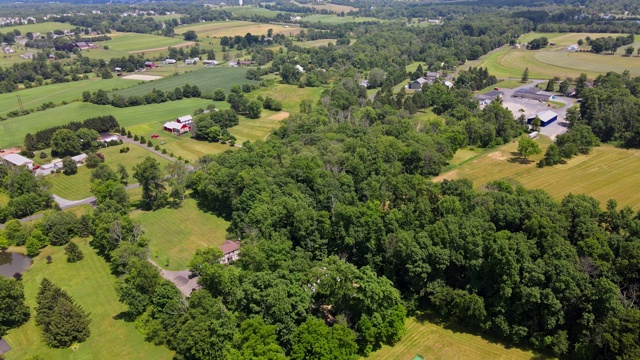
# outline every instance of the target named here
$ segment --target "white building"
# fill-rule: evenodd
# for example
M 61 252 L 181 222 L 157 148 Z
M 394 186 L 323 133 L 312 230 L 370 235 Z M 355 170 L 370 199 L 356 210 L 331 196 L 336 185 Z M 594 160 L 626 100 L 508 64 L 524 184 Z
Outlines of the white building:
M 295 65 L 295 67 L 299 72 L 303 73 L 305 72 L 304 68 L 301 65 L 297 64 L 299 65 Z
M 29 159 L 18 154 L 8 154 L 2 158 L 4 163 L 10 166 L 16 167 L 19 166 L 24 166 L 28 168 L 28 169 L 32 169 L 34 164 L 32 160 Z

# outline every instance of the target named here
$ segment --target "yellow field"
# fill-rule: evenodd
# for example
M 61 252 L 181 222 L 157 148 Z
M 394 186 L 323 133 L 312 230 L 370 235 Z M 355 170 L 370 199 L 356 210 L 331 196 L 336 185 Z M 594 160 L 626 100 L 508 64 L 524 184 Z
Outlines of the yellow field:
M 537 140 L 543 150 L 542 154 L 532 157 L 532 162 L 528 164 L 523 164 L 513 161 L 517 147 L 517 142 L 510 143 L 501 147 L 494 151 L 490 151 L 434 179 L 434 180 L 467 178 L 473 181 L 476 189 L 481 189 L 485 183 L 495 180 L 512 180 L 532 189 L 544 189 L 553 197 L 559 200 L 570 193 L 579 194 L 583 193 L 593 197 L 599 201 L 604 208 L 608 199 L 616 199 L 620 207 L 628 205 L 635 210 L 640 210 L 640 192 L 635 191 L 640 185 L 640 150 L 631 150 L 618 148 L 608 145 L 604 145 L 593 149 L 589 155 L 581 155 L 570 160 L 565 164 L 542 168 L 537 168 L 536 163 L 543 155 L 550 142 L 546 137 Z
M 591 79 L 610 71 L 621 72 L 628 70 L 635 76 L 640 75 L 640 57 L 634 56 L 629 57 L 623 56 L 625 47 L 621 47 L 614 55 L 587 53 L 569 52 L 566 47 L 577 43 L 578 39 L 583 39 L 588 36 L 592 38 L 612 36 L 618 36 L 622 34 L 560 33 L 530 33 L 522 36 L 519 41 L 524 43 L 540 36 L 544 36 L 557 45 L 540 50 L 534 51 L 523 49 L 516 49 L 506 46 L 487 55 L 476 61 L 469 62 L 464 68 L 475 66 L 488 67 L 491 74 L 501 78 L 519 79 L 525 68 L 529 68 L 530 78 L 536 78 L 547 79 L 554 76 L 576 78 L 582 73 L 586 73 Z M 631 45 L 636 48 L 640 47 L 640 41 Z M 589 47 L 585 45 L 581 49 L 588 49 Z
M 176 33 L 183 34 L 187 31 L 191 30 L 195 31 L 200 39 L 208 37 L 212 37 L 233 36 L 238 35 L 243 36 L 250 32 L 253 35 L 266 35 L 268 30 L 269 29 L 273 29 L 273 34 L 296 35 L 301 29 L 297 27 L 289 26 L 286 27 L 281 25 L 257 23 L 245 21 L 218 21 L 216 22 L 210 22 L 176 28 Z
M 426 321 L 421 322 L 411 317 L 406 324 L 407 332 L 400 342 L 393 347 L 385 346 L 371 355 L 366 359 L 375 360 L 412 360 L 417 354 L 428 360 L 496 360 L 500 359 L 519 360 L 531 359 L 535 357 L 533 353 L 514 348 L 508 349 L 501 345 L 487 340 L 479 336 L 452 330 Z
M 336 43 L 336 39 L 322 39 L 318 40 L 314 40 L 301 42 L 295 42 L 294 44 L 305 48 L 314 47 L 325 46 L 331 43 L 335 44 Z

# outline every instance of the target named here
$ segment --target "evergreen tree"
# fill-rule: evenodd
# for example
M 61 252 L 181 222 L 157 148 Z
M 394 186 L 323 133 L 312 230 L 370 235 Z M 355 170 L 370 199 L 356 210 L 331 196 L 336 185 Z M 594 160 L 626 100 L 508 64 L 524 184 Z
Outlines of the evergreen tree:
M 72 263 L 78 262 L 79 261 L 83 259 L 83 254 L 78 246 L 73 242 L 69 242 L 65 248 L 65 252 L 67 256 L 67 262 Z
M 522 75 L 522 77 L 521 82 L 524 83 L 528 82 L 529 78 L 529 71 L 528 66 L 524 71 Z

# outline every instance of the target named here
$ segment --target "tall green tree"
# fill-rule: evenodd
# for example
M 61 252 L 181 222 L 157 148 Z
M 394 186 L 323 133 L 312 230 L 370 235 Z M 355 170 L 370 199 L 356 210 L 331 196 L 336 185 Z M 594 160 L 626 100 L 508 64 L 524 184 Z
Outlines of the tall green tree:
M 142 205 L 144 209 L 151 209 L 164 206 L 166 196 L 162 169 L 158 161 L 150 157 L 146 157 L 143 162 L 135 166 L 133 177 L 138 180 L 142 189 Z
M 535 154 L 539 154 L 541 151 L 537 143 L 526 135 L 522 135 L 519 139 L 518 148 L 518 152 L 522 158 L 526 161 L 528 157 Z
M 52 151 L 56 153 L 56 155 L 61 157 L 78 155 L 81 151 L 81 145 L 80 141 L 76 135 L 72 130 L 66 129 L 60 129 L 53 133 L 50 144 L 51 142 Z
M 529 78 L 529 71 L 528 67 L 526 67 L 523 73 L 521 78 L 521 82 L 524 83 L 528 82 Z
M 24 289 L 22 283 L 14 279 L 10 279 L 0 276 L 0 336 L 4 336 L 9 329 L 16 328 L 23 324 L 29 319 L 30 315 L 29 309 L 25 302 Z

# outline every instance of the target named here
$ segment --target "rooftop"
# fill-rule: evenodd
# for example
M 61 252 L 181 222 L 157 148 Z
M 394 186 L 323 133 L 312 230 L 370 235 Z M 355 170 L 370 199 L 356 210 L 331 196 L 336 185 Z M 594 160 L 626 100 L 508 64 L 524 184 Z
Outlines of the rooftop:
M 29 159 L 18 154 L 9 154 L 4 157 L 4 159 L 14 165 L 19 166 L 27 164 L 33 164 L 33 161 Z
M 226 255 L 233 252 L 238 250 L 240 247 L 240 242 L 236 242 L 228 240 L 227 240 L 219 247 L 223 254 L 224 255 Z

